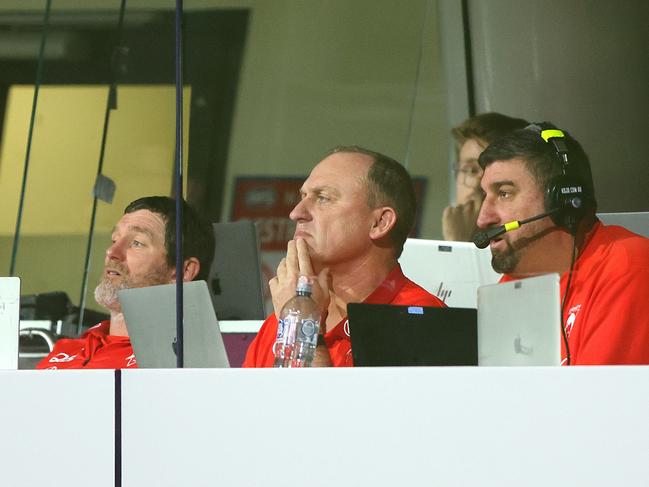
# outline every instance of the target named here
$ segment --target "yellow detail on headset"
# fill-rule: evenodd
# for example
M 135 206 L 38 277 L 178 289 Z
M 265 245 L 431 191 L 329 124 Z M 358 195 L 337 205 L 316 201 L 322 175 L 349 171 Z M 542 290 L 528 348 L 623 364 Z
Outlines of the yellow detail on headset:
M 511 222 L 505 223 L 504 227 L 505 227 L 506 232 L 517 229 L 520 227 L 520 222 L 518 221 L 513 221 Z
M 541 131 L 541 137 L 545 140 L 543 141 L 548 142 L 550 138 L 564 138 L 565 136 L 563 132 L 561 130 L 557 129 L 547 129 Z

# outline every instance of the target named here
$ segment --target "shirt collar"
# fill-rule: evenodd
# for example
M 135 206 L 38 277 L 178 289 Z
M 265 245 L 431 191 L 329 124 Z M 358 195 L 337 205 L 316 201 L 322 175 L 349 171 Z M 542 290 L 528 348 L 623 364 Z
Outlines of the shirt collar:
M 97 325 L 91 328 L 84 334 L 82 338 L 87 338 L 92 337 L 106 343 L 117 343 L 119 342 L 130 343 L 130 338 L 127 336 L 117 336 L 109 334 L 110 330 L 110 320 L 106 320 L 101 322 Z
M 407 282 L 407 279 L 402 272 L 400 265 L 396 264 L 392 270 L 379 286 L 368 296 L 364 300 L 363 302 L 369 304 L 385 304 L 393 301 L 395 297 Z
M 108 335 L 110 328 L 110 320 L 105 320 L 87 330 L 83 335 L 82 338 L 84 338 L 91 335 L 102 338 Z

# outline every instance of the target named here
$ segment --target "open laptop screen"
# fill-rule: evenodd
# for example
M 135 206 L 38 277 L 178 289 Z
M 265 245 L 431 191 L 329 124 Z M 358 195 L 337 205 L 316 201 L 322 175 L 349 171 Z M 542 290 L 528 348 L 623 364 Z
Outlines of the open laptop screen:
M 491 268 L 491 253 L 489 249 L 478 249 L 473 243 L 416 239 L 407 239 L 399 262 L 405 275 L 410 279 L 441 299 L 447 306 L 463 308 L 477 308 L 477 290 L 480 285 L 495 283 L 501 276 Z
M 478 331 L 479 365 L 492 366 L 542 366 L 559 365 L 561 352 L 560 279 L 558 273 L 545 275 L 480 287 L 478 291 Z
M 176 331 L 175 284 L 122 290 L 118 293 L 138 367 L 143 368 L 176 368 Z M 215 368 L 230 367 L 219 327 L 205 280 L 184 283 L 183 289 L 184 309 L 184 365 L 189 368 Z
M 259 320 L 265 317 L 259 246 L 256 227 L 252 221 L 244 220 L 235 222 L 213 224 L 215 239 L 215 256 L 209 272 L 208 282 L 209 288 L 219 320 Z
M 350 303 L 347 308 L 354 366 L 420 366 L 477 365 L 477 346 L 476 313 L 475 309 L 384 305 L 374 304 Z

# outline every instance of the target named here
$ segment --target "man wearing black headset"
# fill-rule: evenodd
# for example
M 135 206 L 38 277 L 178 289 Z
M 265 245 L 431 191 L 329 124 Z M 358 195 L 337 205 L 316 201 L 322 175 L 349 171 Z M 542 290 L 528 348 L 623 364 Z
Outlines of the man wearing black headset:
M 570 365 L 593 364 L 649 364 L 649 240 L 618 226 L 604 226 L 596 217 L 597 206 L 589 160 L 579 143 L 566 133 L 547 123 L 538 123 L 514 132 L 495 141 L 480 155 L 479 162 L 484 171 L 481 185 L 485 198 L 477 222 L 479 228 L 489 229 L 476 238 L 476 246 L 491 246 L 493 269 L 504 274 L 502 281 L 518 279 L 540 274 L 555 272 L 561 274 L 562 318 L 562 363 Z

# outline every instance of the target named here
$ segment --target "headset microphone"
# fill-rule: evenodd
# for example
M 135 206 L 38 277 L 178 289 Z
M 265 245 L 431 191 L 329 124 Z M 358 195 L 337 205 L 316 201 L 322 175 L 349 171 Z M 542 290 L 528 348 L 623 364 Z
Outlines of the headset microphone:
M 516 221 L 509 222 L 504 225 L 492 228 L 486 231 L 482 232 L 478 232 L 473 238 L 473 242 L 478 248 L 483 249 L 487 247 L 492 239 L 509 231 L 519 228 L 522 222 Z
M 521 221 L 515 220 L 500 226 L 492 228 L 483 232 L 479 232 L 473 237 L 473 241 L 476 246 L 481 249 L 486 248 L 493 239 L 507 232 L 518 229 L 523 225 L 540 219 L 551 215 L 560 210 L 558 209 L 554 209 L 552 210 Z M 580 202 L 576 201 L 575 204 L 581 204 Z

